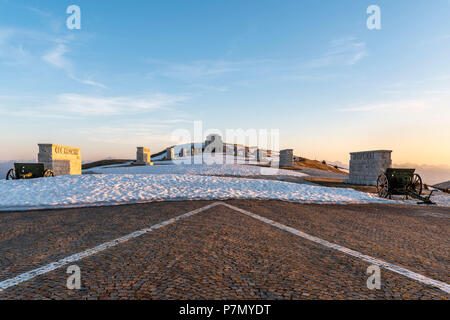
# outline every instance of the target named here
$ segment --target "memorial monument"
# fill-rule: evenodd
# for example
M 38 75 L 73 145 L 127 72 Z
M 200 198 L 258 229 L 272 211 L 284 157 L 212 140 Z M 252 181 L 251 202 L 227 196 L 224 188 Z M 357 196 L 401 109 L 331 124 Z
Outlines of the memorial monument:
M 136 164 L 147 165 L 152 165 L 150 149 L 148 148 L 141 147 L 137 147 Z
M 280 167 L 283 167 L 292 166 L 293 162 L 293 149 L 286 149 L 280 151 L 279 164 Z
M 392 167 L 392 163 L 391 156 L 392 150 L 376 150 L 374 151 L 370 151 L 356 152 L 350 153 L 349 178 L 343 182 L 345 183 L 361 185 L 376 185 L 377 178 L 380 172 L 384 172 L 388 168 Z
M 79 175 L 82 173 L 81 156 L 81 148 L 60 145 L 54 144 L 38 144 L 39 148 L 38 158 L 38 162 L 44 164 L 45 169 L 52 170 L 55 175 Z

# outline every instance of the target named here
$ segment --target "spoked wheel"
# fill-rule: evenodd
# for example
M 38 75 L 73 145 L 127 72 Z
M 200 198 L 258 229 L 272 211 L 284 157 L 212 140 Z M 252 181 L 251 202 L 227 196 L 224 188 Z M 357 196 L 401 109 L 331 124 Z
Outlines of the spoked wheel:
M 389 194 L 389 183 L 387 177 L 384 173 L 380 173 L 377 179 L 377 193 L 380 197 L 384 198 L 388 198 Z
M 420 176 L 418 174 L 414 174 L 413 178 L 411 183 L 410 190 L 411 191 L 416 194 L 420 196 L 422 192 L 423 188 L 422 180 Z
M 44 173 L 44 177 L 54 177 L 54 175 L 53 171 L 49 170 L 45 170 Z
M 10 169 L 7 174 L 6 176 L 6 180 L 12 180 L 16 179 L 15 169 Z

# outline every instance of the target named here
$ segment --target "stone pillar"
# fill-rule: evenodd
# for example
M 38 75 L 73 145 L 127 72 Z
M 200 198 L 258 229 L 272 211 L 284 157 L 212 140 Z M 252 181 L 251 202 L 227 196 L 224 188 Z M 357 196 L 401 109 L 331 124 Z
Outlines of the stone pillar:
M 293 160 L 293 149 L 287 149 L 285 150 L 281 150 L 280 153 L 279 166 L 282 167 L 288 166 L 292 166 Z
M 247 164 L 250 160 L 250 148 L 246 146 L 245 148 L 244 146 L 244 160 Z
M 166 151 L 166 160 L 173 160 L 175 159 L 174 148 L 167 148 Z
M 257 149 L 256 152 L 256 156 L 257 162 L 261 162 L 263 159 L 263 151 L 261 149 Z
M 392 151 L 390 150 L 377 150 L 373 151 L 369 151 L 359 152 L 350 153 L 349 179 L 344 182 L 351 184 L 364 185 L 376 185 L 376 181 L 378 176 L 380 172 L 384 172 L 388 167 L 389 169 L 392 165 L 391 155 Z
M 65 146 L 54 144 L 38 144 L 39 148 L 38 158 L 38 162 L 44 164 L 45 169 L 52 170 L 55 175 L 79 175 L 82 173 L 81 162 L 81 150 L 80 148 Z
M 137 147 L 136 162 L 134 163 L 139 164 L 148 165 L 152 165 L 150 149 L 148 148 L 141 147 Z

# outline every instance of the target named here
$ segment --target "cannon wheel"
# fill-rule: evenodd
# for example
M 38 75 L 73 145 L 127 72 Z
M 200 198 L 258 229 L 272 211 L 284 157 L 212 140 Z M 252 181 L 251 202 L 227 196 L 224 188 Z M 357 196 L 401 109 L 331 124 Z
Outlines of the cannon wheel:
M 16 179 L 15 169 L 10 169 L 7 174 L 6 176 L 6 180 L 12 180 Z
M 44 177 L 54 177 L 54 175 L 53 171 L 49 170 L 45 170 L 44 173 Z
M 423 186 L 422 180 L 420 176 L 418 174 L 414 174 L 414 176 L 413 176 L 410 188 L 411 192 L 412 192 L 420 196 L 422 194 Z
M 376 185 L 378 195 L 383 198 L 388 198 L 389 194 L 389 182 L 387 177 L 384 173 L 380 173 L 377 179 L 377 187 Z

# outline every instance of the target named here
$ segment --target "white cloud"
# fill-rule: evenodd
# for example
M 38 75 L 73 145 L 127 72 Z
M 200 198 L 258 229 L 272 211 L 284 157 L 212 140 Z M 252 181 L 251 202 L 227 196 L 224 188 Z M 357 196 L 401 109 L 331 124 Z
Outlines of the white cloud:
M 198 82 L 209 81 L 232 73 L 259 74 L 279 68 L 283 61 L 263 59 L 233 61 L 219 60 L 204 60 L 194 61 L 187 63 L 171 63 L 159 60 L 151 59 L 147 59 L 147 62 L 155 66 L 155 71 L 149 73 L 148 77 L 159 76 L 175 79 L 188 82 Z M 210 82 L 198 84 L 199 85 L 210 85 Z
M 24 47 L 22 43 L 18 43 L 15 38 L 13 29 L 0 29 L 0 63 L 4 65 L 13 66 L 21 65 L 26 63 L 30 59 L 30 54 Z
M 45 18 L 47 18 L 51 17 L 51 14 L 48 12 L 35 7 L 29 6 L 24 6 L 24 8 L 32 12 L 36 13 L 36 14 Z
M 30 97 L 0 97 L 0 113 L 12 116 L 23 116 L 49 118 L 58 118 L 96 116 L 117 116 L 124 115 L 141 114 L 163 109 L 168 110 L 172 107 L 186 100 L 185 97 L 162 94 L 157 94 L 142 96 L 124 96 L 108 97 L 74 94 L 60 94 L 54 98 Z M 27 107 L 33 104 L 33 108 Z
M 80 77 L 76 71 L 74 62 L 66 56 L 70 51 L 70 42 L 74 40 L 73 35 L 60 36 L 41 32 L 37 32 L 33 30 L 12 28 L 0 28 L 0 63 L 4 65 L 10 65 L 14 66 L 21 65 L 27 65 L 28 68 L 37 63 L 37 59 L 41 60 L 48 64 L 65 72 L 68 77 L 80 83 L 105 89 L 107 87 L 101 83 L 85 77 Z M 42 47 L 49 47 L 46 52 L 42 55 Z
M 107 86 L 99 82 L 94 81 L 90 79 L 83 79 L 75 76 L 73 69 L 73 64 L 70 59 L 65 56 L 69 51 L 67 45 L 63 44 L 59 44 L 43 56 L 43 60 L 55 67 L 64 70 L 70 78 L 80 83 L 101 88 L 106 89 Z
M 184 80 L 196 79 L 208 77 L 214 77 L 221 74 L 226 73 L 232 72 L 234 69 L 230 63 L 224 62 L 218 61 L 220 62 L 195 62 L 190 65 L 172 65 L 166 70 L 161 73 L 165 76 L 176 78 Z
M 76 77 L 72 74 L 69 74 L 69 78 L 70 77 L 74 80 L 83 84 L 84 84 L 97 87 L 104 89 L 105 89 L 109 88 L 105 85 L 99 82 L 94 81 L 89 79 L 80 79 Z
M 383 111 L 396 112 L 400 111 L 405 112 L 417 112 L 426 111 L 430 109 L 440 109 L 447 110 L 448 106 L 448 96 L 445 94 L 438 97 L 433 96 L 432 98 L 421 98 L 405 100 L 394 100 L 382 102 L 378 102 L 363 104 L 353 107 L 343 108 L 338 111 L 345 112 L 372 112 Z
M 228 91 L 232 85 L 240 85 L 243 83 L 251 83 L 263 80 L 269 80 L 276 81 L 283 80 L 290 81 L 294 80 L 303 81 L 308 81 L 327 80 L 337 75 L 323 75 L 319 74 L 311 75 L 310 67 L 322 67 L 336 65 L 350 66 L 355 64 L 368 55 L 365 43 L 360 41 L 353 37 L 348 37 L 331 41 L 327 52 L 318 58 L 305 63 L 304 60 L 296 59 L 259 59 L 237 60 L 201 60 L 182 63 L 173 63 L 156 59 L 146 59 L 147 63 L 151 65 L 153 71 L 148 74 L 148 78 L 153 78 L 160 77 L 174 79 L 186 82 L 198 88 L 219 91 Z
M 394 101 L 378 103 L 368 104 L 364 104 L 359 106 L 348 108 L 341 109 L 340 111 L 349 112 L 359 112 L 376 111 L 387 110 L 392 111 L 396 110 L 415 111 L 421 111 L 430 108 L 426 101 L 422 100 L 404 100 L 400 101 Z
M 68 71 L 72 68 L 72 64 L 69 59 L 65 57 L 65 55 L 68 51 L 68 50 L 67 46 L 63 44 L 59 44 L 50 51 L 43 56 L 43 60 L 56 67 Z
M 313 67 L 324 67 L 334 65 L 353 65 L 368 55 L 365 43 L 360 41 L 353 37 L 346 37 L 344 38 L 336 39 L 330 42 L 329 48 L 327 52 L 320 57 L 309 62 L 306 66 Z
M 182 98 L 169 96 L 170 95 L 159 94 L 147 97 L 103 97 L 87 96 L 76 94 L 64 94 L 59 96 L 54 106 L 48 107 L 53 110 L 58 110 L 62 108 L 65 112 L 84 115 L 113 115 L 131 113 L 139 113 L 146 112 L 167 107 L 182 101 Z

